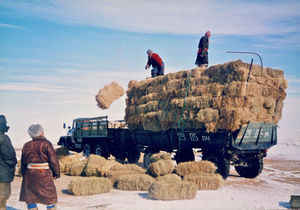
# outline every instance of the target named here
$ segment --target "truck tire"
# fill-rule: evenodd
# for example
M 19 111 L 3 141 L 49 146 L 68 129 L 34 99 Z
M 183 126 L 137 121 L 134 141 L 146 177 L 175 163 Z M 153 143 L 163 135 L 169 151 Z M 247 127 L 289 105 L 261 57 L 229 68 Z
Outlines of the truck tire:
M 107 158 L 111 155 L 107 152 L 105 145 L 99 144 L 97 144 L 94 150 L 94 154 L 97 155 L 101 156 L 107 159 L 109 159 Z
M 131 148 L 128 150 L 127 159 L 129 163 L 137 163 L 140 157 L 140 152 L 138 148 L 136 147 L 132 148 Z
M 151 159 L 150 159 L 152 155 L 159 152 L 159 150 L 151 149 L 152 148 L 147 148 L 144 153 L 144 156 L 143 161 L 144 167 L 149 168 L 150 164 L 152 163 Z
M 248 166 L 235 166 L 235 169 L 237 172 L 241 177 L 250 178 L 254 178 L 256 177 L 262 172 L 263 168 L 263 159 L 261 158 L 257 159 L 250 159 L 246 161 Z
M 175 156 L 176 163 L 179 164 L 181 162 L 195 161 L 195 158 L 194 153 L 192 149 L 184 149 L 186 150 L 182 150 L 179 154 L 178 150 Z
M 227 158 L 219 156 L 220 155 L 213 154 L 209 154 L 207 155 L 203 155 L 203 158 L 201 159 L 206 160 L 212 162 L 216 165 L 217 169 L 216 172 L 220 174 L 223 178 L 225 180 L 227 179 L 230 171 L 230 162 Z
M 83 150 L 83 155 L 87 157 L 89 157 L 89 156 L 91 153 L 91 148 L 89 144 L 88 143 L 84 145 Z

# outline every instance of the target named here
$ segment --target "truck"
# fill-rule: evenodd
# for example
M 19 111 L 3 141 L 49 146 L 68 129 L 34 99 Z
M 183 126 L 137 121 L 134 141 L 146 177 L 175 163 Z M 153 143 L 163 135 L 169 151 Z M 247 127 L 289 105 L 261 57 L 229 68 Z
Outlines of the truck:
M 263 169 L 263 159 L 267 154 L 267 150 L 271 147 L 277 144 L 277 125 L 272 123 L 264 122 L 250 122 L 242 126 L 237 131 L 221 130 L 210 134 L 203 129 L 177 129 L 173 128 L 165 131 L 154 131 L 138 129 L 129 129 L 128 127 L 118 128 L 109 128 L 109 124 L 107 116 L 92 118 L 79 118 L 74 120 L 72 126 L 69 130 L 67 136 L 60 137 L 58 144 L 65 147 L 70 150 L 80 152 L 87 156 L 92 153 L 108 158 L 112 154 L 115 158 L 123 161 L 127 158 L 128 162 L 135 163 L 139 160 L 141 151 L 145 154 L 143 160 L 145 168 L 149 166 L 151 162 L 150 158 L 152 154 L 162 151 L 170 152 L 175 154 L 174 158 L 177 163 L 195 160 L 195 156 L 194 149 L 202 153 L 202 160 L 207 160 L 213 162 L 217 167 L 217 172 L 221 174 L 225 180 L 229 176 L 230 166 L 234 166 L 238 174 L 242 177 L 249 178 L 253 178 L 259 175 Z

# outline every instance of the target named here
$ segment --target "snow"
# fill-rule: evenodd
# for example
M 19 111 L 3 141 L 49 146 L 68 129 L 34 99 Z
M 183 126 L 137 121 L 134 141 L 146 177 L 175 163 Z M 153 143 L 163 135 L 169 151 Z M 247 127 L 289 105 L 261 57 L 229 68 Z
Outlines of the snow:
M 300 195 L 300 132 L 290 133 L 279 132 L 278 135 L 278 144 L 270 149 L 267 156 L 264 160 L 264 170 L 259 176 L 253 179 L 247 179 L 238 176 L 233 167 L 231 167 L 230 175 L 221 189 L 214 191 L 198 191 L 195 199 L 191 200 L 163 201 L 149 199 L 147 192 L 113 190 L 109 193 L 90 196 L 74 196 L 67 193 L 67 187 L 69 182 L 73 177 L 64 175 L 59 179 L 55 181 L 59 198 L 58 209 L 68 210 L 95 209 L 126 209 L 130 210 L 151 209 L 170 209 L 174 210 L 191 209 L 228 209 L 232 210 L 275 209 L 283 209 L 290 208 L 289 200 L 291 195 Z M 22 177 L 16 177 L 12 185 L 12 195 L 8 202 L 8 209 L 26 209 L 25 203 L 18 201 Z M 45 206 L 39 205 L 40 209 L 45 209 Z M 18 156 L 21 152 L 17 152 Z M 200 158 L 197 155 L 196 159 Z

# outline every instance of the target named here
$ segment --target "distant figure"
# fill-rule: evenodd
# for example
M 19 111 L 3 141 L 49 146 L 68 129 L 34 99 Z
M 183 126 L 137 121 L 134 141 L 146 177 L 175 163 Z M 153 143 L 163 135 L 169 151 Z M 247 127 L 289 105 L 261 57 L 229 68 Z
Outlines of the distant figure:
M 198 47 L 197 58 L 195 64 L 199 67 L 207 67 L 208 65 L 208 53 L 209 43 L 209 39 L 211 35 L 211 32 L 209 31 L 207 31 L 204 36 L 200 39 Z
M 37 209 L 37 203 L 47 205 L 47 210 L 52 210 L 56 209 L 57 197 L 57 193 L 56 188 L 53 180 L 60 177 L 60 169 L 58 159 L 55 151 L 50 141 L 47 140 L 44 136 L 44 132 L 42 126 L 39 124 L 34 124 L 29 127 L 28 132 L 32 140 L 28 142 L 24 145 L 22 150 L 21 165 L 21 170 L 23 178 L 22 183 L 20 195 L 20 201 L 25 201 L 27 205 L 28 209 L 34 210 Z
M 153 69 L 151 70 L 151 74 L 152 78 L 160 75 L 164 75 L 164 64 L 162 60 L 158 54 L 152 52 L 152 50 L 148 49 L 150 50 L 147 50 L 148 57 L 148 61 L 146 66 L 145 67 L 146 71 L 152 64 Z
M 13 147 L 10 139 L 5 133 L 8 131 L 9 127 L 7 126 L 7 122 L 5 117 L 4 115 L 0 115 L 0 210 L 2 210 L 6 209 L 6 204 L 11 194 L 11 182 L 13 181 L 15 173 L 15 167 L 17 163 L 17 160 L 15 151 Z

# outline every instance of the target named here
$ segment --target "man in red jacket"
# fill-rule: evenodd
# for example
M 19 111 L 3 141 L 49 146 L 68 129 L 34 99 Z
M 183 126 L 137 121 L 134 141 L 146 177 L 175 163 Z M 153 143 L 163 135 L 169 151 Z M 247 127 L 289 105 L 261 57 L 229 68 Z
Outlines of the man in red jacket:
M 161 75 L 164 75 L 164 64 L 162 60 L 158 54 L 152 52 L 152 50 L 148 49 L 150 50 L 147 50 L 148 57 L 148 61 L 145 67 L 146 71 L 152 64 L 153 69 L 151 71 L 151 76 L 154 77 Z

